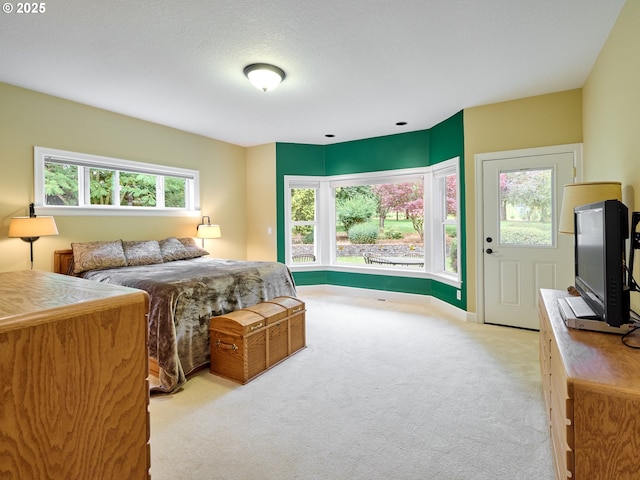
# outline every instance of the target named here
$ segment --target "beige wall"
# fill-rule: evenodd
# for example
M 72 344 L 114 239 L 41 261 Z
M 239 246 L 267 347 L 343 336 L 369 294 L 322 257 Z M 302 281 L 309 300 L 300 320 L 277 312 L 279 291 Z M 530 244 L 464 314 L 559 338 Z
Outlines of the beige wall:
M 259 146 L 247 148 L 246 160 L 247 164 L 247 179 L 246 183 L 247 199 L 247 260 L 277 261 L 276 206 L 276 144 L 269 144 Z
M 10 217 L 27 214 L 28 204 L 33 201 L 33 149 L 34 145 L 93 154 L 200 170 L 202 215 L 210 215 L 212 222 L 221 224 L 223 239 L 207 240 L 205 245 L 214 256 L 242 259 L 246 257 L 245 186 L 246 172 L 244 148 L 46 95 L 0 83 L 0 182 L 0 272 L 29 268 L 28 245 L 20 240 L 7 237 Z M 194 236 L 201 218 L 163 217 L 55 217 L 61 235 L 53 237 L 43 237 L 34 243 L 35 269 L 52 270 L 52 250 L 69 248 L 71 242 L 118 239 L 160 239 L 169 236 Z
M 611 180 L 623 182 L 623 201 L 631 211 L 640 211 L 640 121 L 638 117 L 640 110 L 640 56 L 637 51 L 640 44 L 640 0 L 628 0 L 625 5 L 596 62 L 583 88 L 584 162 L 584 177 L 586 181 Z M 640 310 L 640 294 L 634 293 L 632 297 L 632 306 L 636 311 Z M 639 258 L 633 276 L 640 280 Z
M 467 252 L 467 306 L 469 312 L 476 312 L 477 293 L 476 282 L 476 263 L 478 259 L 476 252 L 476 237 L 477 227 L 475 223 L 476 212 L 475 203 L 475 154 L 582 142 L 582 122 L 581 89 L 567 91 L 471 108 L 464 111 L 465 157 L 465 172 Z
M 640 115 L 640 56 L 637 51 L 640 46 L 640 1 L 629 0 L 625 5 L 583 88 L 584 130 L 584 177 L 586 181 L 613 180 L 622 182 L 627 206 L 635 211 L 640 210 Z

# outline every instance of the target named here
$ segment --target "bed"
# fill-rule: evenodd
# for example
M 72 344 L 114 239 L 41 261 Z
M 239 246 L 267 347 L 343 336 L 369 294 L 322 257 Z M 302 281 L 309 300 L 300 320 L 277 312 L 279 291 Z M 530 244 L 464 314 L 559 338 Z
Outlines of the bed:
M 186 381 L 187 376 L 210 362 L 209 321 L 212 316 L 224 314 L 281 296 L 296 296 L 295 283 L 287 266 L 277 262 L 241 261 L 211 258 L 189 238 L 171 238 L 160 241 L 151 240 L 136 242 L 121 241 L 72 243 L 72 249 L 54 251 L 54 272 L 77 276 L 89 280 L 126 286 L 143 290 L 149 294 L 149 341 L 150 372 L 159 379 L 151 388 L 152 392 L 176 392 Z

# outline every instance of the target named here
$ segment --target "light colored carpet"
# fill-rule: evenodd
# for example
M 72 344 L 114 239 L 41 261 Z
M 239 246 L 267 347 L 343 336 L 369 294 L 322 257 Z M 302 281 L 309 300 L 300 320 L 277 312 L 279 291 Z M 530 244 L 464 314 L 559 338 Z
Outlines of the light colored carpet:
M 300 295 L 307 304 L 307 348 L 244 386 L 220 378 L 203 371 L 191 378 L 179 394 L 152 397 L 150 405 L 152 480 L 225 479 L 243 480 L 266 479 L 325 479 L 550 480 L 554 478 L 551 452 L 540 382 L 537 332 L 469 323 L 446 318 L 433 308 L 395 302 L 330 295 Z

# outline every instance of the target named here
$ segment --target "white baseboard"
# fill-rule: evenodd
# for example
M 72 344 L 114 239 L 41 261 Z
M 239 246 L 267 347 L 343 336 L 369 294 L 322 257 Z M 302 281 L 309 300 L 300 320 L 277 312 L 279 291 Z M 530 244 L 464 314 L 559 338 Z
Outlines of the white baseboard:
M 472 312 L 467 312 L 446 302 L 431 296 L 399 292 L 386 291 L 352 287 L 332 285 L 310 285 L 306 286 L 296 286 L 302 297 L 305 292 L 309 294 L 331 294 L 382 300 L 394 301 L 409 304 L 426 305 L 430 305 L 458 320 L 477 323 L 477 315 Z

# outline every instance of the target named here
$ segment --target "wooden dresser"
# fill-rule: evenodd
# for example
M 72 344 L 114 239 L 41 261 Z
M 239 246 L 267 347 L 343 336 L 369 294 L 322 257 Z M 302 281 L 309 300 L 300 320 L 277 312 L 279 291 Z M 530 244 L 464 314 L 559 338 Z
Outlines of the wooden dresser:
M 149 443 L 147 325 L 148 297 L 145 292 L 46 272 L 22 271 L 0 273 L 0 479 L 149 479 L 150 457 Z
M 620 335 L 572 329 L 566 327 L 558 310 L 557 299 L 568 294 L 562 291 L 541 289 L 539 300 L 540 334 L 540 359 L 545 402 L 549 419 L 549 427 L 556 469 L 557 479 L 590 480 L 630 480 L 640 478 L 640 351 L 622 345 Z

